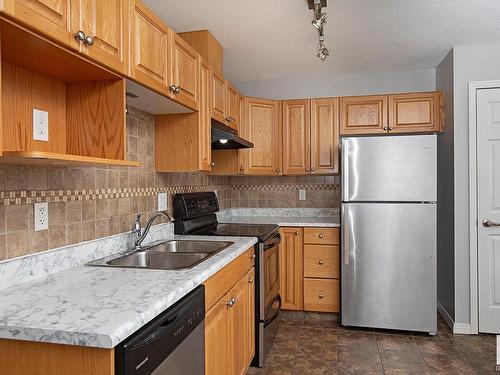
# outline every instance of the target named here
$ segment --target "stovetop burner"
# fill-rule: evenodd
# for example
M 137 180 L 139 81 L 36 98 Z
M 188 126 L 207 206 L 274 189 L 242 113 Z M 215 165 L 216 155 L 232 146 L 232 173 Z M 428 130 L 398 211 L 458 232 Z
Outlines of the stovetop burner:
M 193 233 L 193 234 L 202 235 L 227 236 L 248 237 L 258 237 L 259 242 L 263 242 L 277 232 L 279 227 L 273 224 L 249 224 L 227 223 L 215 223 Z

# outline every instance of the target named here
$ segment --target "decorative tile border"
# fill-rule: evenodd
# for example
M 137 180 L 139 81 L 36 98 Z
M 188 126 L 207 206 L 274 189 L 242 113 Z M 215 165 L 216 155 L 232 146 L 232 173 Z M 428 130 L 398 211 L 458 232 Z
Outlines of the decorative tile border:
M 266 185 L 233 185 L 232 188 L 234 190 L 295 190 L 299 189 L 314 190 L 335 190 L 339 188 L 339 184 L 270 184 Z
M 0 205 L 19 205 L 46 202 L 52 203 L 57 202 L 79 201 L 86 200 L 106 199 L 117 198 L 138 197 L 155 196 L 159 193 L 175 194 L 180 193 L 198 192 L 208 190 L 229 190 L 231 186 L 165 186 L 167 187 L 149 188 L 119 188 L 97 189 L 65 190 L 39 190 L 29 191 L 25 190 L 15 191 L 0 191 Z

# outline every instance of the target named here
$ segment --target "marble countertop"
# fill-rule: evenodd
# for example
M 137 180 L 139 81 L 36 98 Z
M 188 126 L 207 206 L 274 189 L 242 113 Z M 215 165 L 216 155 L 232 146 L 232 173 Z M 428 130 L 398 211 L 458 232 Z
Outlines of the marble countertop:
M 112 348 L 164 311 L 256 243 L 256 238 L 189 236 L 174 236 L 167 239 L 197 239 L 217 241 L 232 241 L 234 244 L 191 269 L 174 271 L 86 266 L 82 265 L 52 274 L 45 278 L 16 285 L 0 291 L 0 338 L 4 338 L 104 348 Z
M 276 224 L 280 226 L 287 227 L 340 227 L 340 221 L 338 217 L 292 217 L 270 216 L 256 216 L 252 217 L 248 216 L 229 216 L 221 218 L 220 222 L 227 223 L 240 223 L 263 224 Z

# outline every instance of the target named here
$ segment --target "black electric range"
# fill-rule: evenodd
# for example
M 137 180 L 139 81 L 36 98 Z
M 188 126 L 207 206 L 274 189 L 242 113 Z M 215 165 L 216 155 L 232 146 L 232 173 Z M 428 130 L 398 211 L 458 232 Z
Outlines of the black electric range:
M 281 240 L 278 225 L 268 224 L 218 223 L 216 214 L 219 210 L 218 200 L 215 192 L 202 192 L 198 193 L 175 194 L 174 199 L 174 234 L 217 236 L 252 237 L 256 237 L 258 242 L 255 246 L 255 298 L 256 332 L 255 355 L 252 365 L 262 367 L 266 356 L 273 342 L 277 327 L 275 321 L 281 311 L 281 298 L 279 294 L 279 244 Z

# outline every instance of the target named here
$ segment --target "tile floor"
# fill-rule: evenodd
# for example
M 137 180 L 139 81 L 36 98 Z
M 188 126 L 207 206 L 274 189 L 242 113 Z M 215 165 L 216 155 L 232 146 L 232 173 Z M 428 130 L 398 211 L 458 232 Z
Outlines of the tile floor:
M 266 374 L 287 375 L 312 374 L 465 374 L 495 374 L 496 340 L 494 335 L 453 335 L 442 318 L 438 315 L 438 334 L 433 337 L 420 333 L 364 329 L 346 329 L 338 324 L 336 315 L 296 312 L 284 312 L 279 319 L 278 334 L 263 369 L 250 368 L 248 375 Z

